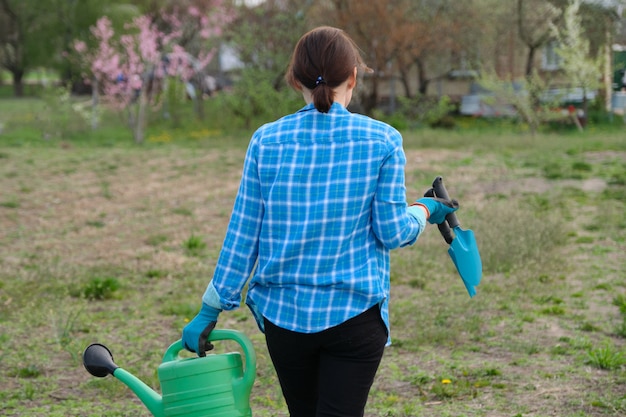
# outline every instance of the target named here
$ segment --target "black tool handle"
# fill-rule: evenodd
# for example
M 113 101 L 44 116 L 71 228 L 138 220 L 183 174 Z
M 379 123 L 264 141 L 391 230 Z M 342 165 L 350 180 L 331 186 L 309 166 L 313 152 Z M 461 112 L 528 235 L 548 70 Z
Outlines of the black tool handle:
M 436 196 L 443 199 L 450 200 L 449 195 L 444 185 L 442 176 L 437 176 L 433 182 L 432 186 L 434 190 Z M 446 220 L 452 230 L 460 225 L 457 217 L 455 213 L 451 213 L 446 216 Z
M 437 225 L 440 233 L 446 242 L 447 244 L 451 244 L 454 239 L 454 235 L 453 235 L 450 227 L 447 222 L 443 222 L 443 223 Z M 433 188 L 430 188 L 424 195 L 424 197 L 436 197 L 435 192 Z

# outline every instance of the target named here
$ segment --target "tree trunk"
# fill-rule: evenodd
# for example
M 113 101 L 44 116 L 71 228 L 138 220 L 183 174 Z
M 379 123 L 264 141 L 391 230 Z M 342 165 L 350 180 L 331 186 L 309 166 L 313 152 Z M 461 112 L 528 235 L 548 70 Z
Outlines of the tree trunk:
M 91 127 L 95 132 L 99 126 L 99 110 L 98 106 L 99 102 L 99 92 L 98 88 L 99 88 L 98 80 L 94 77 L 93 81 L 92 96 L 92 102 L 91 123 Z
M 420 95 L 426 95 L 428 88 L 429 81 L 426 76 L 426 72 L 424 62 L 420 59 L 416 59 L 415 62 L 417 66 L 418 76 L 418 91 Z
M 402 85 L 404 92 L 404 96 L 409 99 L 413 98 L 413 94 L 411 90 L 410 75 L 411 68 L 413 64 L 412 61 L 406 62 L 402 56 L 397 56 L 395 60 L 397 67 L 397 71 L 399 75 L 399 79 Z
M 146 122 L 146 110 L 148 99 L 148 93 L 147 89 L 144 83 L 144 87 L 141 92 L 139 98 L 137 117 L 135 122 L 136 124 L 134 127 L 134 138 L 136 143 L 143 143 L 144 139 Z
M 199 91 L 199 93 L 197 99 L 196 115 L 198 119 L 198 120 L 203 121 L 205 112 L 204 109 L 204 96 L 201 84 Z
M 527 60 L 526 62 L 525 75 L 528 80 L 531 76 L 533 71 L 535 55 L 536 51 L 537 48 L 533 45 L 528 45 L 529 49 L 528 50 Z
M 413 97 L 410 86 L 409 77 L 407 73 L 408 72 L 403 69 L 399 69 L 400 76 L 400 80 L 402 84 L 404 90 L 404 94 L 406 98 L 410 99 L 413 98 Z
M 134 139 L 136 143 L 143 143 L 145 135 L 145 131 L 147 124 L 147 109 L 152 97 L 153 91 L 157 87 L 154 76 L 154 68 L 150 67 L 144 72 L 141 90 L 139 91 L 137 116 L 135 121 L 135 125 L 132 127 Z M 167 92 L 163 90 L 163 94 L 167 94 Z
M 23 78 L 24 74 L 24 70 L 22 69 L 14 69 L 10 72 L 12 72 L 13 78 L 13 86 L 14 96 L 17 97 L 23 97 L 24 93 Z

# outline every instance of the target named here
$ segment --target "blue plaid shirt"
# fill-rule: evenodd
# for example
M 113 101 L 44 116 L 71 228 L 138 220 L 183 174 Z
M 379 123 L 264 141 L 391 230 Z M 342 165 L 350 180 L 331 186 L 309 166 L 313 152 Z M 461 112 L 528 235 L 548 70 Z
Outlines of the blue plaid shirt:
M 203 303 L 229 311 L 239 306 L 243 289 L 251 275 L 246 301 L 263 331 L 263 316 L 281 328 L 304 333 L 318 332 L 340 324 L 378 304 L 385 323 L 389 329 L 388 306 L 390 287 L 390 250 L 414 243 L 425 226 L 425 216 L 421 210 L 413 211 L 407 207 L 404 170 L 406 162 L 400 133 L 387 124 L 348 111 L 335 102 L 328 113 L 320 113 L 311 103 L 295 113 L 261 127 L 254 133 L 247 151 L 240 185 L 223 245 L 212 280 L 203 297 Z

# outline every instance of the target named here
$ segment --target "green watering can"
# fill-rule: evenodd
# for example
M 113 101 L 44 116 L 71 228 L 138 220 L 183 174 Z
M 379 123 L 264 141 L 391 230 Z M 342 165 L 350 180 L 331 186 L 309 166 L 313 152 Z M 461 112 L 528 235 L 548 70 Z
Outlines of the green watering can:
M 234 330 L 220 329 L 211 331 L 208 341 L 225 340 L 234 340 L 242 347 L 245 358 L 245 370 L 239 352 L 231 352 L 223 354 L 209 354 L 204 357 L 181 358 L 178 353 L 184 350 L 181 340 L 176 341 L 168 348 L 158 369 L 158 377 L 161 385 L 162 397 L 135 376 L 115 364 L 110 350 L 102 344 L 94 343 L 87 347 L 83 354 L 83 364 L 89 373 L 97 377 L 105 377 L 110 374 L 117 378 L 132 390 L 155 417 L 172 417 L 176 416 L 197 417 L 241 417 L 252 416 L 249 400 L 256 373 L 256 356 L 251 341 L 243 334 Z

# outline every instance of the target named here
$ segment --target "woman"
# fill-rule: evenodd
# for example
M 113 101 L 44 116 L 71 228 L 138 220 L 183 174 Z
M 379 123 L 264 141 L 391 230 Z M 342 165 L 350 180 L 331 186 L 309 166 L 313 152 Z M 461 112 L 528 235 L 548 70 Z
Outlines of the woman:
M 455 202 L 423 197 L 407 208 L 404 179 L 405 159 L 401 135 L 389 125 L 346 110 L 357 82 L 358 68 L 367 70 L 353 41 L 341 29 L 321 27 L 306 33 L 296 45 L 286 77 L 287 82 L 303 95 L 306 105 L 300 111 L 263 126 L 255 132 L 247 150 L 241 182 L 224 242 L 213 277 L 204 294 L 201 312 L 183 329 L 183 341 L 187 349 L 201 356 L 211 345 L 206 341 L 221 311 L 239 308 L 243 288 L 251 275 L 246 300 L 265 338 L 291 416 L 362 416 L 370 389 L 385 347 L 390 342 L 388 311 L 389 289 L 389 250 L 413 244 L 428 222 L 440 223 L 459 206 Z

